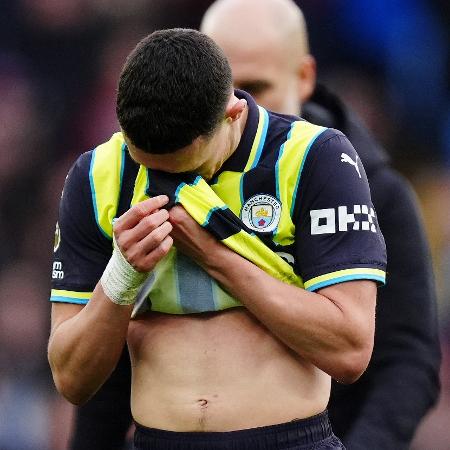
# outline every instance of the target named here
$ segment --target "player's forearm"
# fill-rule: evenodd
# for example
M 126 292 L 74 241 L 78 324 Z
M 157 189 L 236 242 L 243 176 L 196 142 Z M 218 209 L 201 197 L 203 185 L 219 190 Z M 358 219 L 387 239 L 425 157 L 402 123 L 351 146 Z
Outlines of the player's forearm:
M 337 380 L 348 383 L 356 380 L 366 368 L 372 351 L 374 328 L 374 301 L 370 312 L 347 308 L 345 294 L 356 296 L 352 289 L 356 288 L 356 295 L 359 295 L 358 289 L 371 289 L 375 295 L 376 286 L 371 282 L 346 283 L 338 288 L 325 288 L 322 292 L 331 292 L 334 298 L 310 292 L 284 283 L 271 277 L 253 264 L 225 248 L 220 255 L 214 255 L 204 267 L 209 273 L 234 296 L 238 299 L 283 342 L 301 356 Z M 367 320 L 368 314 L 371 320 Z
M 168 220 L 168 211 L 162 208 L 168 201 L 168 196 L 156 196 L 135 205 L 124 214 L 115 222 L 113 230 L 113 253 L 89 302 L 82 310 L 54 306 L 52 310 L 52 331 L 49 342 L 49 360 L 56 386 L 67 399 L 76 404 L 82 403 L 89 399 L 107 379 L 117 363 L 125 342 L 132 309 L 138 291 L 153 268 L 168 252 L 172 245 L 172 239 L 168 234 L 173 230 Z
M 55 384 L 59 392 L 74 404 L 81 404 L 89 399 L 107 379 L 117 363 L 125 342 L 132 306 L 120 306 L 112 303 L 104 293 L 99 283 L 96 288 L 88 304 L 77 314 L 69 319 L 64 321 L 54 328 L 49 341 L 48 356 Z

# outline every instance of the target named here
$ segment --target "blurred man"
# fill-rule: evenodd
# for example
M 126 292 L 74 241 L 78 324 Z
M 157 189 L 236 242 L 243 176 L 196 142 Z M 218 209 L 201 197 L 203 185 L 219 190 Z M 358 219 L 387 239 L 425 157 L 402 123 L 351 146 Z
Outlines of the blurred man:
M 308 40 L 304 17 L 295 3 L 289 0 L 219 0 L 211 6 L 204 17 L 201 29 L 222 47 L 232 66 L 234 85 L 251 93 L 260 104 L 272 110 L 287 114 L 300 114 L 311 122 L 340 129 L 348 136 L 358 152 L 368 176 L 374 202 L 387 246 L 389 282 L 379 293 L 377 307 L 377 323 L 374 353 L 369 368 L 360 380 L 349 387 L 334 383 L 329 407 L 333 426 L 348 448 L 366 450 L 407 449 L 420 420 L 435 402 L 439 391 L 438 373 L 440 358 L 437 334 L 435 295 L 427 245 L 419 218 L 415 198 L 406 182 L 390 167 L 385 153 L 350 111 L 333 95 L 320 86 L 316 86 L 316 68 L 314 59 L 309 53 Z
M 49 359 L 56 386 L 67 399 L 76 404 L 84 403 L 96 392 L 114 370 L 126 341 L 132 358 L 131 410 L 137 426 L 134 441 L 135 449 L 202 450 L 227 449 L 343 449 L 341 442 L 333 435 L 326 412 L 332 377 L 344 383 L 354 382 L 367 367 L 373 344 L 376 284 L 385 282 L 385 247 L 372 204 L 366 175 L 354 149 L 342 132 L 265 111 L 245 92 L 232 90 L 231 68 L 221 50 L 210 38 L 194 30 L 175 29 L 156 32 L 141 41 L 128 58 L 120 78 L 116 110 L 122 132 L 78 159 L 68 176 L 62 196 L 53 267 L 52 330 L 49 342 Z

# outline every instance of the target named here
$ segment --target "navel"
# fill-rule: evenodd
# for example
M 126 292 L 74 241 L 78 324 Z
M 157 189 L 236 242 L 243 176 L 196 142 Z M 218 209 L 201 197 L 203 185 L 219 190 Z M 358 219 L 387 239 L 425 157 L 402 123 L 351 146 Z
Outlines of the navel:
M 208 400 L 206 399 L 199 399 L 198 401 L 197 399 L 197 404 L 202 408 L 207 408 L 208 406 Z

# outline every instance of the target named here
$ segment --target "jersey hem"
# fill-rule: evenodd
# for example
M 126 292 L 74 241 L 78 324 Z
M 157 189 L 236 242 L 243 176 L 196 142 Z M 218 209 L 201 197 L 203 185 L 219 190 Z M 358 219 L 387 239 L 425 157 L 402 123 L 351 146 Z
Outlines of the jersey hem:
M 86 305 L 94 292 L 82 292 L 63 290 L 56 289 L 52 289 L 50 299 L 51 302 L 61 302 L 79 304 Z
M 90 301 L 88 300 L 77 299 L 75 298 L 63 297 L 51 296 L 50 298 L 50 302 L 53 302 L 58 303 L 56 302 L 65 303 L 78 304 L 85 305 Z
M 321 275 L 304 282 L 304 288 L 309 291 L 314 291 L 324 287 L 348 281 L 359 280 L 363 280 L 363 279 L 376 281 L 384 285 L 386 282 L 386 275 L 385 271 L 379 269 L 361 268 L 353 268 L 351 269 L 346 269 Z

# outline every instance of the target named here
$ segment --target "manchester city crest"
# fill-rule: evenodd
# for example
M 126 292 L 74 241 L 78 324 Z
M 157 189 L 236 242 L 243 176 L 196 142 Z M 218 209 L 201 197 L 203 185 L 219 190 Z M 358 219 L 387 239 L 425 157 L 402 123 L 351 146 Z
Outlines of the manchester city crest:
M 281 203 L 275 197 L 265 194 L 258 194 L 247 200 L 244 204 L 241 211 L 241 218 L 246 226 L 253 230 L 261 232 L 272 232 L 277 228 L 281 215 Z

